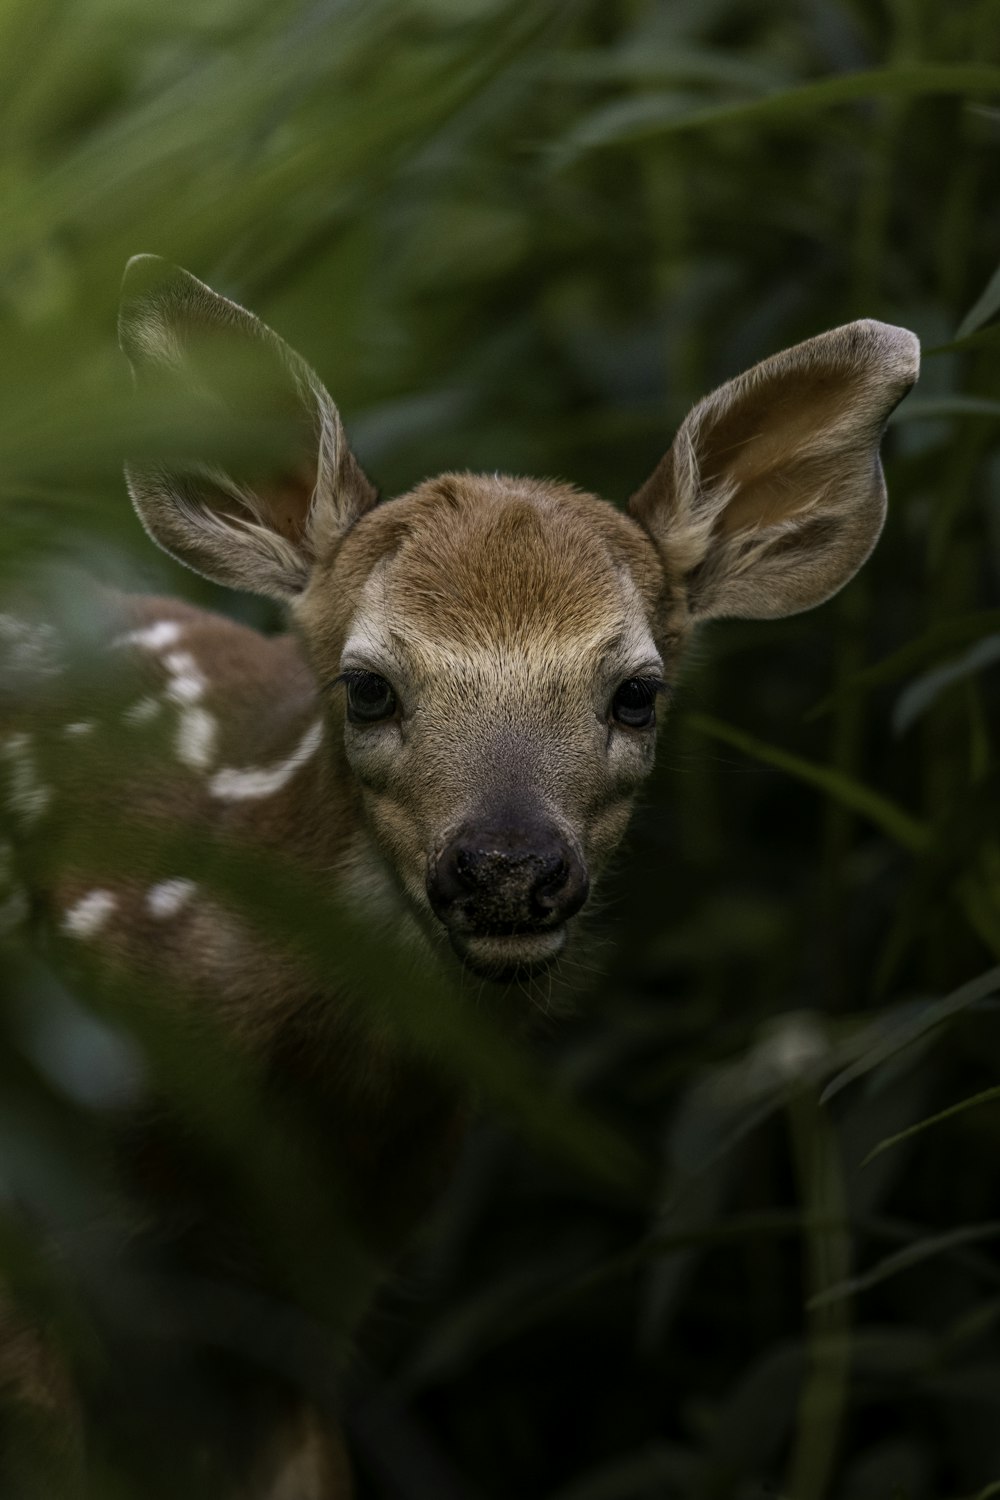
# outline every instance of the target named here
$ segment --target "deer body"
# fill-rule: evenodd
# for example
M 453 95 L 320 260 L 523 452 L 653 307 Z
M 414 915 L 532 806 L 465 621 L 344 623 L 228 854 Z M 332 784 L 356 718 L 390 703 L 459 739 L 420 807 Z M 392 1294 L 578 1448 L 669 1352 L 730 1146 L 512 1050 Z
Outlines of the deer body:
M 312 371 L 259 322 L 185 274 L 144 257 L 130 270 L 121 336 L 140 383 L 191 391 L 196 409 L 230 423 L 242 399 L 263 399 L 280 415 L 269 451 L 243 474 L 216 457 L 130 465 L 129 489 L 145 526 L 172 553 L 217 580 L 284 600 L 294 633 L 276 640 L 171 600 L 113 600 L 100 649 L 116 688 L 107 705 L 78 703 L 60 666 L 36 662 L 37 694 L 0 696 L 9 842 L 38 914 L 67 941 L 127 975 L 163 973 L 191 1006 L 204 1009 L 266 1066 L 277 1087 L 306 1098 L 318 1139 L 333 1141 L 360 1230 L 375 1256 L 390 1256 L 440 1185 L 461 1134 L 465 1102 L 426 1065 L 357 1028 L 333 973 L 320 982 L 199 885 L 196 868 L 156 866 L 112 882 L 77 865 L 34 876 L 31 849 L 70 823 L 99 837 L 128 800 L 132 820 L 174 820 L 231 849 L 272 850 L 379 930 L 403 937 L 424 972 L 515 987 L 560 960 L 592 884 L 621 839 L 636 790 L 652 764 L 657 703 L 675 677 L 690 630 L 712 615 L 780 616 L 821 602 L 850 577 L 875 544 L 885 505 L 877 448 L 887 415 L 916 378 L 917 341 L 903 330 L 853 323 L 767 361 L 695 407 L 664 461 L 634 498 L 628 514 L 563 484 L 499 476 L 444 475 L 381 503 L 348 449 L 335 407 Z M 335 1443 L 286 1414 L 274 1426 L 285 1457 L 262 1459 L 239 1493 L 253 1500 L 329 1500 L 346 1492 Z M 156 734 L 158 775 L 104 788 L 73 765 L 99 766 L 101 737 Z M 62 744 L 53 785 L 45 780 L 43 740 Z
M 411 1063 L 405 1070 L 339 1016 L 335 979 L 323 987 L 199 885 L 196 863 L 129 870 L 110 879 L 75 860 L 46 859 L 42 876 L 31 874 L 33 847 L 57 841 L 68 826 L 75 848 L 98 847 L 109 829 L 161 830 L 165 822 L 204 845 L 276 854 L 395 934 L 408 920 L 401 900 L 370 849 L 357 785 L 328 753 L 317 686 L 294 636 L 271 637 L 175 600 L 121 596 L 110 603 L 98 659 L 118 681 L 111 704 L 56 687 L 43 710 L 36 700 L 26 728 L 8 729 L 10 785 L 29 789 L 29 804 L 14 811 L 11 848 L 30 881 L 33 920 L 60 939 L 71 963 L 75 952 L 115 973 L 157 977 L 272 1069 L 277 1084 L 315 1093 L 354 1187 L 352 1206 L 381 1254 L 389 1253 L 424 1209 L 453 1153 L 462 1104 Z M 158 778 L 121 783 L 97 781 L 77 769 L 107 762 L 150 736 L 158 749 Z M 422 941 L 412 923 L 413 947 Z

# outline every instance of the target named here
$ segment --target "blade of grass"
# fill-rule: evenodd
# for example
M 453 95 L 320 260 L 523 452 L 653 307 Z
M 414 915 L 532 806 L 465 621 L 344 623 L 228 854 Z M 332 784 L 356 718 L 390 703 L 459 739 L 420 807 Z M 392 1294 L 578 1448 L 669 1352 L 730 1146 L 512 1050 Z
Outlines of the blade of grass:
M 805 716 L 809 722 L 829 712 L 836 699 L 842 694 L 864 694 L 871 688 L 891 682 L 924 664 L 927 658 L 965 643 L 978 640 L 983 636 L 1000 629 L 1000 609 L 989 609 L 949 618 L 888 656 L 857 673 L 843 688 L 821 700 Z
M 982 1224 L 962 1226 L 940 1234 L 928 1236 L 884 1258 L 866 1272 L 845 1279 L 813 1297 L 807 1306 L 819 1307 L 855 1296 L 913 1267 L 966 1245 L 997 1237 L 1000 1233 L 1000 1221 L 992 1221 Z
M 788 1116 L 799 1197 L 803 1207 L 803 1247 L 807 1285 L 820 1290 L 806 1303 L 806 1374 L 799 1400 L 794 1441 L 788 1469 L 787 1490 L 799 1500 L 821 1500 L 830 1488 L 847 1401 L 851 1358 L 851 1310 L 848 1298 L 826 1299 L 825 1294 L 831 1285 L 842 1285 L 851 1262 L 851 1236 L 846 1224 L 848 1208 L 840 1144 L 831 1118 L 809 1090 L 802 1090 L 790 1102 Z M 826 1218 L 838 1227 L 825 1229 L 817 1227 Z
M 685 719 L 692 727 L 740 750 L 752 757 L 791 774 L 868 819 L 903 848 L 916 855 L 928 853 L 932 846 L 931 831 L 898 805 L 863 784 L 832 768 L 817 765 L 703 713 L 689 713 Z M 1000 955 L 1000 919 L 993 909 L 989 895 L 975 878 L 963 876 L 955 885 L 953 894 L 967 922 L 990 953 Z
M 990 321 L 1000 309 L 1000 266 L 998 266 L 981 294 L 962 320 L 956 333 L 956 340 L 960 340 L 979 329 L 982 325 Z
M 787 121 L 841 104 L 882 97 L 909 98 L 935 94 L 1000 93 L 1000 69 L 992 66 L 911 64 L 858 72 L 820 80 L 748 100 L 685 111 L 674 94 L 651 95 L 606 106 L 583 119 L 563 141 L 556 156 L 559 168 L 585 151 L 621 145 L 632 145 L 684 132 L 725 126 Z
M 697 712 L 686 714 L 685 722 L 698 731 L 735 748 L 755 759 L 784 771 L 814 787 L 872 822 L 897 844 L 915 854 L 925 853 L 930 843 L 930 831 L 902 808 L 869 787 L 831 768 L 818 765 L 781 748 L 767 743 L 709 715 Z
M 825 1104 L 844 1088 L 894 1056 L 932 1029 L 1000 991 L 1000 966 L 995 966 L 940 1000 L 927 1005 L 914 1014 L 909 1012 L 901 1018 L 891 1021 L 887 1032 L 884 1016 L 875 1022 L 875 1027 L 883 1031 L 871 1047 L 832 1079 L 822 1094 L 820 1103 Z
M 982 1091 L 917 1122 L 903 1130 L 883 1139 L 863 1159 L 860 1166 L 865 1167 L 882 1153 L 940 1123 L 986 1103 L 1000 1099 L 1000 1085 Z

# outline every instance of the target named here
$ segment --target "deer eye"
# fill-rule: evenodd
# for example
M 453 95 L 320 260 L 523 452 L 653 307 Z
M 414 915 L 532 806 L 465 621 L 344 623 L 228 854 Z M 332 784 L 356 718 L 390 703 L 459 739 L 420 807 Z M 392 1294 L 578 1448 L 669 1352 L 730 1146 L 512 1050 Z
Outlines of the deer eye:
M 347 716 L 351 723 L 370 723 L 389 718 L 395 713 L 397 702 L 395 693 L 389 682 L 378 674 L 365 671 L 351 671 L 343 674 L 341 680 L 345 682 L 347 691 Z
M 616 722 L 627 727 L 641 729 L 651 727 L 655 722 L 655 699 L 663 684 L 653 678 L 629 678 L 619 686 L 613 697 L 610 710 L 611 718 Z

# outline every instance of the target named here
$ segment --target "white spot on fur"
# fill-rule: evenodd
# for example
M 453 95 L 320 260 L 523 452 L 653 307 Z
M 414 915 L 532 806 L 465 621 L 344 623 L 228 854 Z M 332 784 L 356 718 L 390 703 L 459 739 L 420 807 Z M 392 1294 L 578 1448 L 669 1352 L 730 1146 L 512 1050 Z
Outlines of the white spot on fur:
M 317 720 L 306 730 L 297 746 L 287 758 L 271 766 L 242 769 L 224 768 L 212 777 L 209 788 L 212 795 L 222 800 L 248 800 L 263 799 L 273 795 L 284 788 L 297 772 L 318 750 L 323 738 L 323 723 Z
M 163 705 L 160 701 L 150 695 L 139 700 L 124 711 L 122 715 L 123 722 L 132 726 L 140 726 L 150 723 L 161 713 Z
M 117 907 L 117 898 L 112 892 L 102 889 L 96 889 L 89 892 L 64 913 L 61 925 L 64 933 L 83 939 L 92 938 L 99 933 Z
M 207 770 L 214 759 L 218 734 L 218 723 L 215 716 L 199 706 L 208 684 L 193 655 L 186 651 L 174 651 L 165 656 L 164 664 L 170 676 L 164 697 L 181 708 L 177 731 L 176 752 L 181 763 L 194 770 Z
M 124 647 L 133 646 L 155 652 L 164 650 L 178 642 L 181 636 L 182 630 L 180 623 L 174 620 L 161 620 L 148 626 L 136 629 L 116 638 L 112 645 L 116 647 Z
M 121 638 L 121 643 L 138 644 L 150 649 L 166 651 L 162 661 L 169 678 L 163 691 L 163 701 L 180 707 L 175 746 L 178 761 L 193 770 L 204 771 L 210 767 L 215 757 L 219 726 L 216 717 L 199 706 L 209 683 L 190 651 L 167 649 L 177 644 L 182 629 L 176 621 L 161 621 L 144 631 L 138 631 Z M 163 702 L 147 695 L 124 712 L 123 719 L 127 724 L 140 725 L 151 722 L 162 710 Z
M 197 890 L 195 882 L 182 878 L 172 878 L 159 883 L 151 887 L 147 893 L 145 902 L 148 912 L 158 920 L 166 920 L 179 914 L 192 900 Z
M 165 695 L 169 700 L 182 706 L 193 704 L 200 701 L 207 687 L 207 683 L 194 658 L 189 652 L 172 652 L 164 658 L 164 664 L 170 674 L 170 680 Z
M 80 721 L 66 724 L 62 731 L 64 738 L 74 738 L 85 737 L 93 732 L 95 725 L 93 721 Z
M 195 770 L 207 770 L 214 758 L 218 729 L 218 723 L 214 715 L 202 708 L 188 707 L 181 713 L 177 731 L 176 750 L 178 759 L 185 765 Z
M 22 732 L 9 735 L 0 743 L 0 753 L 8 764 L 6 805 L 27 827 L 37 821 L 46 811 L 51 801 L 52 795 L 51 789 L 43 784 L 39 778 L 32 751 L 31 738 L 28 734 Z

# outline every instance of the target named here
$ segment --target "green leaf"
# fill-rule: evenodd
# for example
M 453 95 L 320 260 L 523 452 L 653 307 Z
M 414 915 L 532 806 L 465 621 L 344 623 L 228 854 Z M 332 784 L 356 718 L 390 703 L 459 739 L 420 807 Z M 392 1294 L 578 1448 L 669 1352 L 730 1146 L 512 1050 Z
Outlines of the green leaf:
M 890 425 L 898 425 L 913 422 L 954 417 L 977 416 L 992 418 L 1000 417 L 1000 401 L 965 395 L 910 398 L 897 408 L 890 419 Z
M 735 86 L 758 91 L 770 90 L 787 86 L 788 78 L 780 74 L 773 64 L 763 64 L 729 51 L 673 44 L 668 48 L 657 48 L 646 44 L 614 50 L 596 49 L 560 54 L 544 68 L 544 77 L 576 82 L 599 83 L 632 83 L 665 80 L 678 80 Z
M 850 1083 L 863 1076 L 883 1062 L 891 1058 L 929 1031 L 974 1005 L 1000 991 L 1000 964 L 978 976 L 940 1000 L 906 1007 L 900 1015 L 881 1016 L 860 1040 L 864 1050 L 850 1065 L 832 1079 L 824 1091 L 820 1103 L 825 1104 Z M 870 1046 L 864 1046 L 865 1035 L 873 1039 Z
M 713 717 L 700 713 L 688 713 L 684 722 L 693 729 L 728 744 L 754 758 L 785 771 L 819 790 L 836 802 L 867 818 L 889 837 L 912 853 L 922 853 L 929 845 L 930 836 L 927 829 L 907 812 L 877 792 L 835 768 L 817 765 L 780 748 L 766 743 Z
M 981 640 L 960 657 L 935 668 L 908 685 L 897 701 L 893 711 L 893 731 L 898 736 L 906 732 L 933 704 L 941 694 L 953 685 L 1000 661 L 1000 633 Z
M 809 710 L 806 720 L 813 720 L 830 711 L 836 703 L 902 677 L 939 652 L 979 639 L 989 632 L 1000 630 L 1000 609 L 990 609 L 952 617 L 941 622 L 897 651 L 852 676 L 847 683 Z
M 1000 310 L 1000 266 L 998 266 L 980 296 L 963 319 L 956 333 L 956 339 L 960 339 L 976 331 Z
M 926 358 L 956 352 L 965 352 L 994 347 L 1000 342 L 1000 324 L 994 324 L 960 338 L 958 337 L 940 344 L 927 347 L 922 350 L 922 355 Z
M 862 1167 L 866 1166 L 883 1152 L 939 1123 L 980 1105 L 1000 1099 L 1000 1086 L 995 1086 L 962 1100 L 880 1141 L 862 1160 Z
M 963 1226 L 940 1234 L 927 1236 L 886 1257 L 867 1271 L 845 1279 L 812 1297 L 806 1305 L 810 1310 L 854 1296 L 884 1282 L 904 1271 L 950 1251 L 1000 1235 L 1000 1221 L 991 1221 L 983 1224 Z
M 607 105 L 585 117 L 563 140 L 558 152 L 558 166 L 588 150 L 638 143 L 690 131 L 725 126 L 788 121 L 840 104 L 875 98 L 908 98 L 934 94 L 1000 93 L 1000 68 L 971 65 L 909 64 L 836 76 L 777 91 L 755 99 L 697 109 L 684 108 L 687 102 L 675 93 L 652 95 Z

